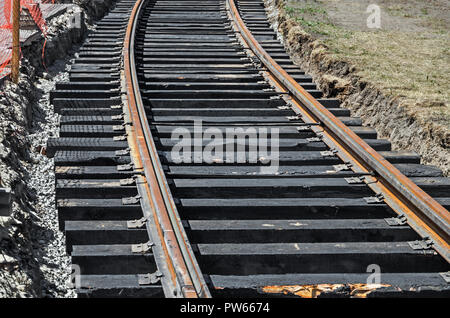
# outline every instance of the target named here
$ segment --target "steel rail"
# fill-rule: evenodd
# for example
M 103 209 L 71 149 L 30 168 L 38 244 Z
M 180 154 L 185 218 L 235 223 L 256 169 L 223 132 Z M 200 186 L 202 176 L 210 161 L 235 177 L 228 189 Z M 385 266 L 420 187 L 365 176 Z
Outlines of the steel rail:
M 296 101 L 295 105 L 301 108 L 323 125 L 324 130 L 332 136 L 343 148 L 345 152 L 356 160 L 365 169 L 376 173 L 377 189 L 384 195 L 386 203 L 399 215 L 405 215 L 410 225 L 423 237 L 431 239 L 435 250 L 450 263 L 450 213 L 446 209 L 403 174 L 337 118 L 292 78 L 263 48 L 248 29 L 241 17 L 234 0 L 227 0 L 228 10 L 238 31 L 248 46 L 279 84 L 289 92 Z
M 179 297 L 193 298 L 202 297 L 207 298 L 211 297 L 210 293 L 193 253 L 182 224 L 162 168 L 147 118 L 140 93 L 134 56 L 134 40 L 140 11 L 145 5 L 146 0 L 137 0 L 132 12 L 126 32 L 123 51 L 124 71 L 128 109 L 132 125 L 134 129 L 134 137 L 137 148 L 133 154 L 142 165 L 146 182 L 148 197 L 158 233 L 162 243 L 167 264 L 175 290 L 174 296 Z

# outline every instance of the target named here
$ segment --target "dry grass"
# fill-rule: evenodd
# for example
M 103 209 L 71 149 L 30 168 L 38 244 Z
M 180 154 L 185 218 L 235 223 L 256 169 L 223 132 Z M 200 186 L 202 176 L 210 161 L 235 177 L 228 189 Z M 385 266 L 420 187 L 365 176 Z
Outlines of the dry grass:
M 410 2 L 387 0 L 382 1 L 382 18 L 389 22 L 386 28 L 375 31 L 356 27 L 344 19 L 352 20 L 345 14 L 338 14 L 340 9 L 335 0 L 316 0 L 314 1 L 288 1 L 285 7 L 286 12 L 299 23 L 308 32 L 320 38 L 337 58 L 347 60 L 356 66 L 359 75 L 380 87 L 384 93 L 401 97 L 401 103 L 413 116 L 422 121 L 435 123 L 450 128 L 450 56 L 450 41 L 448 25 L 442 16 L 442 8 L 434 7 L 438 1 L 416 7 Z M 350 16 L 352 9 L 346 1 L 346 9 Z M 445 16 L 449 12 L 443 12 Z

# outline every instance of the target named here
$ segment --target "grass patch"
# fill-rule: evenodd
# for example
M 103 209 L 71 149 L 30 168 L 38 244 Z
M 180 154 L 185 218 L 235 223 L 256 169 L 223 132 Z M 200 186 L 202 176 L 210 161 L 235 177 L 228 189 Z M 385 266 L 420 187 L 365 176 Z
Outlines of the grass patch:
M 375 32 L 347 28 L 330 19 L 329 14 L 333 13 L 333 0 L 321 0 L 320 2 L 310 1 L 288 3 L 285 8 L 289 16 L 294 19 L 303 27 L 305 31 L 318 37 L 329 47 L 330 51 L 336 58 L 349 61 L 357 67 L 360 76 L 374 83 L 388 94 L 402 97 L 409 110 L 425 122 L 434 122 L 450 128 L 450 69 L 450 42 L 448 25 L 444 25 L 443 20 L 435 16 L 436 9 L 431 10 L 427 7 L 411 7 L 414 5 L 400 4 L 393 0 L 383 8 L 383 14 L 388 14 L 402 21 L 410 21 L 411 16 L 424 22 L 425 27 L 423 31 L 415 32 L 382 29 Z M 351 7 L 342 9 L 351 11 Z M 411 10 L 415 10 L 414 15 Z
M 335 27 L 334 24 L 330 23 L 326 10 L 322 7 L 317 4 L 313 5 L 314 4 L 304 3 L 296 3 L 296 7 L 285 5 L 285 10 L 291 18 L 292 18 L 304 28 L 308 32 L 317 35 L 330 35 Z

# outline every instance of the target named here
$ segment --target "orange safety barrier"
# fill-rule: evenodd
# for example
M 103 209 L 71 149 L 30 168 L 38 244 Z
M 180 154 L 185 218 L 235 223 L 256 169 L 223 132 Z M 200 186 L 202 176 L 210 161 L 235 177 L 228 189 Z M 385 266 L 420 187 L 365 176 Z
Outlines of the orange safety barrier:
M 0 78 L 2 78 L 10 73 L 10 69 L 9 65 L 11 60 L 12 54 L 12 5 L 14 0 L 0 0 Z M 21 9 L 27 8 L 31 16 L 42 33 L 46 38 L 46 33 L 47 25 L 40 9 L 40 3 L 54 3 L 56 0 L 20 0 Z

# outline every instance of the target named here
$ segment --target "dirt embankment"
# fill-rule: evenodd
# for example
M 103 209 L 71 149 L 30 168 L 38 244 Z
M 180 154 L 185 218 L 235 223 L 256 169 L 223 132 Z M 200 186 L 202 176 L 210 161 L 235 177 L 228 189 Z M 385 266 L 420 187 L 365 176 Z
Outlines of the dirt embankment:
M 86 4 L 86 9 L 75 8 L 49 21 L 48 37 L 45 49 L 45 68 L 42 59 L 43 38 L 38 39 L 26 47 L 22 48 L 23 57 L 20 69 L 20 79 L 17 85 L 7 81 L 0 82 L 0 175 L 1 185 L 12 189 L 13 199 L 11 217 L 0 217 L 0 298 L 7 297 L 74 297 L 74 292 L 67 283 L 71 273 L 70 258 L 66 256 L 64 235 L 58 229 L 57 213 L 55 209 L 53 160 L 46 158 L 44 149 L 47 139 L 58 135 L 58 118 L 49 102 L 49 92 L 53 89 L 56 82 L 68 79 L 67 66 L 69 58 L 73 57 L 78 44 L 84 39 L 90 26 L 88 22 L 99 18 L 109 10 L 115 0 L 94 1 L 99 6 L 93 11 L 94 4 Z M 79 13 L 80 25 L 68 22 L 73 15 Z
M 394 150 L 413 150 L 422 155 L 422 163 L 435 165 L 441 168 L 446 176 L 450 176 L 450 131 L 448 127 L 437 120 L 433 121 L 426 117 L 422 118 L 421 114 L 415 111 L 417 105 L 411 105 L 411 100 L 395 94 L 390 94 L 388 90 L 362 76 L 351 59 L 341 59 L 332 54 L 328 46 L 318 38 L 306 32 L 304 27 L 287 13 L 285 9 L 285 0 L 267 0 L 266 4 L 272 24 L 279 33 L 289 53 L 297 64 L 313 77 L 315 81 L 328 97 L 335 97 L 340 99 L 345 107 L 352 111 L 352 115 L 361 117 L 365 125 L 376 128 L 380 137 L 389 139 L 392 143 Z M 428 105 L 420 105 L 424 108 Z
M 103 17 L 105 13 L 109 11 L 116 1 L 117 0 L 73 0 L 73 3 L 81 7 L 86 15 L 86 23 L 91 24 L 95 21 Z

